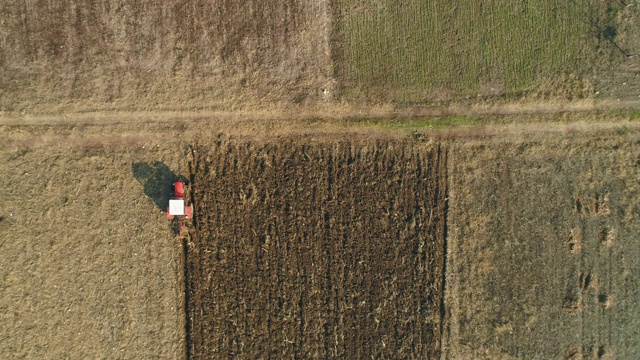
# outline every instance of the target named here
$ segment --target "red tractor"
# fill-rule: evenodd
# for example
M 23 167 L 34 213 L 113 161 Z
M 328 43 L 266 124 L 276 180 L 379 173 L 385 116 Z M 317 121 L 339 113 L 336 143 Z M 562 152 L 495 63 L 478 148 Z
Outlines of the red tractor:
M 193 212 L 193 205 L 188 203 L 188 201 L 185 197 L 185 183 L 182 181 L 177 181 L 173 184 L 174 190 L 174 195 L 169 201 L 169 205 L 167 209 L 166 215 L 169 220 L 172 220 L 177 217 L 180 231 L 180 234 L 182 234 L 186 227 L 186 219 L 191 219 Z

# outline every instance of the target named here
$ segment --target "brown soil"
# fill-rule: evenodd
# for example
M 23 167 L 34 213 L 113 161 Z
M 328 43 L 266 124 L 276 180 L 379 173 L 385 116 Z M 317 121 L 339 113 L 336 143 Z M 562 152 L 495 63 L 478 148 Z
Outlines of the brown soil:
M 446 197 L 446 152 L 435 144 L 388 141 L 309 140 L 299 138 L 275 142 L 255 143 L 242 141 L 194 147 L 193 197 L 196 215 L 187 254 L 188 292 L 189 352 L 192 358 L 211 358 L 224 356 L 256 358 L 266 357 L 339 358 L 404 357 L 438 358 L 440 351 Z

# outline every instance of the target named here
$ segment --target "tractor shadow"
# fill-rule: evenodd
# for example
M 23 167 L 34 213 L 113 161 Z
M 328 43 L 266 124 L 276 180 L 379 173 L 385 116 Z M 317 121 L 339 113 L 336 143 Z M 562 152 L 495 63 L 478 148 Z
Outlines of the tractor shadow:
M 138 162 L 132 163 L 132 172 L 134 176 L 143 186 L 145 195 L 149 197 L 160 210 L 166 211 L 170 199 L 173 194 L 173 183 L 178 180 L 187 180 L 182 176 L 178 176 L 166 165 L 158 160 L 152 163 Z

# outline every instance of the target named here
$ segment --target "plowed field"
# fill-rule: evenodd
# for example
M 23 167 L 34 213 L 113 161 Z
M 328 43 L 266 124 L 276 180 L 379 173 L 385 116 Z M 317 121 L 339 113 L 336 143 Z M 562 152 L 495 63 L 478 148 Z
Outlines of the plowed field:
M 195 224 L 187 251 L 188 350 L 190 358 L 236 357 L 361 358 L 409 357 L 438 358 L 440 351 L 442 311 L 446 193 L 446 152 L 431 144 L 393 141 L 355 142 L 348 141 L 316 142 L 288 140 L 283 142 L 260 144 L 223 142 L 210 147 L 195 147 L 192 167 Z

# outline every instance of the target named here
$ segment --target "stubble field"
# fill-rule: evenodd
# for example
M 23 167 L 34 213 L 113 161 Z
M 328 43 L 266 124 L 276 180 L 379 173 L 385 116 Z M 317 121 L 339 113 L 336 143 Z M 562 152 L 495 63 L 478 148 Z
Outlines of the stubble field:
M 0 2 L 0 113 L 45 113 L 113 111 L 188 111 L 248 108 L 279 107 L 324 101 L 325 97 L 320 90 L 332 88 L 332 72 L 328 39 L 330 31 L 328 8 L 324 1 L 162 1 L 155 0 L 135 2 L 105 1 L 7 1 Z
M 566 133 L 561 137 L 533 136 L 504 139 L 489 143 L 476 141 L 456 144 L 451 150 L 447 283 L 448 343 L 444 352 L 447 358 L 552 358 L 579 359 L 583 358 L 634 359 L 639 351 L 638 259 L 640 220 L 638 172 L 640 150 L 638 132 L 621 128 L 614 131 L 588 131 L 584 133 Z
M 74 126 L 0 127 L 0 164 L 0 323 L 0 357 L 32 359 L 117 358 L 182 358 L 184 351 L 184 324 L 181 247 L 172 237 L 163 213 L 145 191 L 157 199 L 168 191 L 134 170 L 149 168 L 152 176 L 168 174 L 156 171 L 155 161 L 161 160 L 175 170 L 180 166 L 175 144 L 159 141 L 153 136 L 159 129 L 152 125 L 145 127 L 144 132 L 129 136 L 116 135 L 112 126 L 72 125 Z

